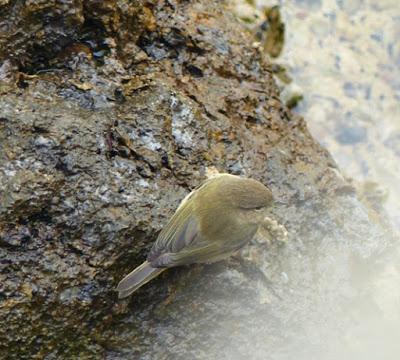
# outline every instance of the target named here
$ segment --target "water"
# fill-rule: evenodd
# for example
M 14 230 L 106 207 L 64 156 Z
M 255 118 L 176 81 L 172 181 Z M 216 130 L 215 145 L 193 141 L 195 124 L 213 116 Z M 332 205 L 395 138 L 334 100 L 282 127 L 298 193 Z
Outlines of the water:
M 282 55 L 277 61 L 287 67 L 294 81 L 303 91 L 304 99 L 295 110 L 304 116 L 313 135 L 331 153 L 345 175 L 354 180 L 356 185 L 370 197 L 378 202 L 382 202 L 395 228 L 400 229 L 400 162 L 400 3 L 395 0 L 372 1 L 354 0 L 347 1 L 335 0 L 298 0 L 296 1 L 280 1 L 282 16 L 286 26 L 285 45 Z M 256 4 L 260 7 L 264 4 L 277 4 L 268 1 L 258 0 Z

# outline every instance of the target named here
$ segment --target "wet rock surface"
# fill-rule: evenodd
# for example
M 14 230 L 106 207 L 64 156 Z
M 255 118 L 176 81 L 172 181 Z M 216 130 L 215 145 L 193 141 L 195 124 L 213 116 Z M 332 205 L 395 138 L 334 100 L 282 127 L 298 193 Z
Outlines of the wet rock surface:
M 359 351 L 352 339 L 358 335 L 353 325 L 363 320 L 363 309 L 349 314 L 349 309 L 368 294 L 376 279 L 359 270 L 368 263 L 377 275 L 395 254 L 382 216 L 358 201 L 354 189 L 345 181 L 328 153 L 310 136 L 304 120 L 292 114 L 281 102 L 272 76 L 271 66 L 259 49 L 251 46 L 250 36 L 221 3 L 205 1 L 70 2 L 8 1 L 0 3 L 1 44 L 0 89 L 0 322 L 0 350 L 7 358 L 208 359 L 265 359 L 265 353 L 278 360 L 296 352 L 298 359 L 307 358 L 312 349 L 330 354 L 330 348 L 341 346 L 348 352 Z M 114 289 L 120 278 L 145 259 L 147 251 L 181 199 L 204 179 L 207 169 L 214 167 L 220 171 L 254 177 L 270 187 L 277 202 L 273 215 L 290 232 L 287 244 L 251 244 L 241 254 L 247 265 L 233 261 L 169 270 L 125 301 L 118 301 Z M 379 309 L 379 301 L 372 297 L 365 306 Z M 12 27 L 24 23 L 19 33 Z M 326 337 L 334 337 L 334 342 L 327 344 Z

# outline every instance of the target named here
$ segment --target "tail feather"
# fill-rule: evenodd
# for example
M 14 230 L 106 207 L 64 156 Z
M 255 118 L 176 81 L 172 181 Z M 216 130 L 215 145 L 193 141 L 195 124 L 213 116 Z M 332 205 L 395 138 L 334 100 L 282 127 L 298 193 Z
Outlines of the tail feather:
M 118 295 L 119 299 L 125 298 L 142 286 L 157 276 L 166 269 L 164 268 L 156 268 L 152 267 L 148 261 L 146 261 L 131 272 L 120 281 L 117 287 Z

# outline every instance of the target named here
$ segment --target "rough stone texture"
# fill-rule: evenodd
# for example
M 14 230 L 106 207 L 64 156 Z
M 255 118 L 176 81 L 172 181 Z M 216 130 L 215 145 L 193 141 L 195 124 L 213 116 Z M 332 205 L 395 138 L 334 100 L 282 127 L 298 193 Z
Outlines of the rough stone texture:
M 178 359 L 265 359 L 266 352 L 277 360 L 295 352 L 299 359 L 307 358 L 310 349 L 325 349 L 324 337 L 332 333 L 340 335 L 362 316 L 340 318 L 342 305 L 347 308 L 367 293 L 372 281 L 355 282 L 355 264 L 367 262 L 380 264 L 391 246 L 379 215 L 360 203 L 326 151 L 309 135 L 305 122 L 282 105 L 267 62 L 251 42 L 248 34 L 220 1 L 18 1 L 0 1 L 0 103 L 0 324 L 0 353 L 11 359 L 37 358 Z M 276 200 L 275 217 L 286 226 L 291 236 L 287 246 L 251 244 L 241 255 L 253 265 L 249 267 L 231 262 L 169 270 L 125 302 L 118 301 L 114 289 L 119 279 L 145 258 L 148 249 L 182 198 L 205 178 L 206 169 L 212 167 L 225 172 L 250 176 L 270 186 Z M 345 343 L 352 350 L 358 346 Z

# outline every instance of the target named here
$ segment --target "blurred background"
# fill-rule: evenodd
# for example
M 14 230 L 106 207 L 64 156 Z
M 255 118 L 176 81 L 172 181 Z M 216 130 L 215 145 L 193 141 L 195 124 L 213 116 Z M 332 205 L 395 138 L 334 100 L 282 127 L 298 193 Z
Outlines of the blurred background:
M 400 54 L 400 3 L 395 0 L 311 0 L 271 1 L 265 0 L 243 1 L 233 1 L 235 13 L 252 28 L 261 45 L 277 66 L 277 80 L 282 89 L 282 95 L 294 107 L 294 111 L 304 116 L 312 134 L 333 156 L 344 174 L 352 180 L 362 196 L 376 207 L 384 207 L 393 225 L 400 230 Z

